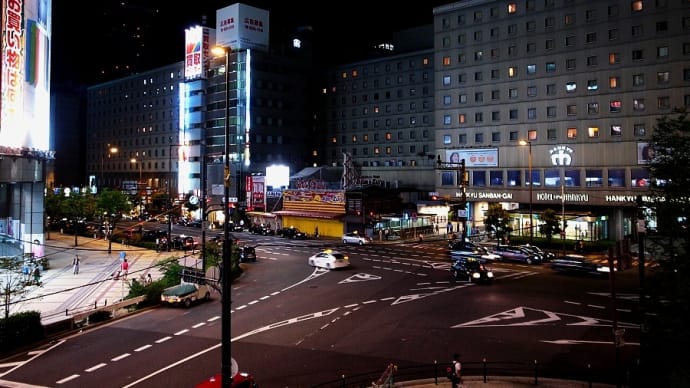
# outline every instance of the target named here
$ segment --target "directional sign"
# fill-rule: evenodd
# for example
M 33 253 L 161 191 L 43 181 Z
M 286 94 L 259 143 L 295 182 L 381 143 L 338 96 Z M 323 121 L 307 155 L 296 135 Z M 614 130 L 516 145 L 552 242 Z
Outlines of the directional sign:
M 339 282 L 339 284 L 367 281 L 376 280 L 380 280 L 381 278 L 380 276 L 363 273 L 359 273 Z

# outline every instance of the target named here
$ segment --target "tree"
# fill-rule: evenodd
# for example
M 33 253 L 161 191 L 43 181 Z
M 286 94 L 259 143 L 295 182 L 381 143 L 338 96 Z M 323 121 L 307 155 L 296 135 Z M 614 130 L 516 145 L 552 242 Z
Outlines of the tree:
M 22 272 L 22 260 L 17 259 L 17 257 L 12 257 L 0 256 L 0 268 L 2 271 L 0 274 L 0 293 L 2 294 L 4 307 L 4 316 L 6 320 L 9 315 L 9 309 L 11 297 L 14 296 L 22 295 L 27 292 L 26 288 L 29 284 L 28 281 L 30 274 Z
M 553 209 L 546 209 L 542 214 L 540 218 L 542 222 L 539 226 L 539 232 L 546 236 L 548 242 L 550 243 L 552 238 L 554 234 L 559 234 L 561 231 L 561 226 L 562 220 Z
M 63 218 L 67 218 L 71 220 L 74 230 L 74 245 L 77 246 L 77 240 L 79 225 L 83 224 L 86 219 L 90 219 L 95 215 L 96 207 L 94 199 L 90 194 L 83 193 L 76 191 L 78 192 L 71 192 L 69 196 L 63 197 L 59 199 L 59 211 Z
M 500 244 L 501 239 L 509 234 L 512 230 L 509 223 L 509 213 L 504 209 L 500 203 L 490 203 L 484 221 L 485 225 L 489 228 L 489 230 L 494 232 Z
M 120 191 L 106 189 L 100 193 L 97 200 L 97 207 L 99 211 L 110 219 L 112 224 L 108 238 L 109 242 L 108 253 L 111 253 L 112 249 L 112 237 L 115 233 L 116 222 L 121 218 L 123 212 L 129 213 L 132 209 L 132 204 L 126 194 Z
M 658 119 L 648 146 L 651 150 L 648 169 L 652 183 L 648 200 L 643 203 L 657 219 L 657 232 L 648 236 L 648 241 L 662 247 L 663 259 L 659 260 L 660 269 L 652 272 L 644 282 L 645 299 L 641 301 L 641 309 L 645 311 L 643 324 L 645 336 L 641 338 L 640 384 L 660 386 L 690 386 L 690 377 L 686 371 L 690 361 L 687 350 L 690 345 L 690 334 L 686 317 L 690 315 L 690 266 L 687 259 L 688 245 L 690 241 L 690 196 L 690 128 L 690 123 L 684 110 L 676 118 L 663 117 Z M 645 376 L 653 376 L 654 381 L 644 381 Z M 678 357 L 668 357 L 671 353 Z

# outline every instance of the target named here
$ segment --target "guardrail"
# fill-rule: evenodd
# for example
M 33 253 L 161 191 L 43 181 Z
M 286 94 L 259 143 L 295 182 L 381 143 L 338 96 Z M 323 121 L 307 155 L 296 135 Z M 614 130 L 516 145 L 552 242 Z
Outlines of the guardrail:
M 508 361 L 490 362 L 486 360 L 478 362 L 462 362 L 464 380 L 474 380 L 486 382 L 497 378 L 516 377 L 527 379 L 535 386 L 540 385 L 540 379 L 561 379 L 580 382 L 591 387 L 593 383 L 616 385 L 616 372 L 608 369 L 594 368 L 589 364 L 577 369 L 561 365 L 542 364 L 536 360 L 517 362 Z M 447 384 L 449 381 L 445 375 L 445 369 L 448 363 L 439 363 L 402 366 L 390 364 L 384 369 L 385 381 L 381 381 L 381 369 L 348 376 L 343 375 L 336 379 L 310 386 L 313 388 L 384 387 L 395 387 L 397 382 L 417 380 L 428 380 L 430 384 Z M 618 380 L 628 379 L 632 375 L 630 370 L 621 370 L 618 374 Z M 627 381 L 626 386 L 630 386 Z
M 41 320 L 50 334 L 56 334 L 51 328 L 58 329 L 55 331 L 60 332 L 66 330 L 70 330 L 90 324 L 89 317 L 101 311 L 110 312 L 113 318 L 117 317 L 117 312 L 121 310 L 140 303 L 146 299 L 145 295 L 130 298 L 108 305 L 107 303 L 99 306 L 96 301 L 93 305 L 79 307 L 50 314 L 41 314 Z

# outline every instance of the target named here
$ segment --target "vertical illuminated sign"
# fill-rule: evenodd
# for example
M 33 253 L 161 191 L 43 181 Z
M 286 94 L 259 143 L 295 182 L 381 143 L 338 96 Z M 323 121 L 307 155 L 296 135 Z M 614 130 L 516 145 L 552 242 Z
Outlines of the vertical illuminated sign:
M 50 14 L 51 0 L 2 0 L 2 40 L 0 44 L 2 53 L 1 74 L 2 91 L 0 127 L 0 144 L 9 147 L 45 150 L 49 150 L 50 140 L 49 126 L 50 100 Z

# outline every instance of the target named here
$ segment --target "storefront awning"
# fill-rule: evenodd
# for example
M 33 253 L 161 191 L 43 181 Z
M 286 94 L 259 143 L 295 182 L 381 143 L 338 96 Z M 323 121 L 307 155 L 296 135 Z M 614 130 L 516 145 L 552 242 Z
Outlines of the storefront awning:
M 259 212 L 251 211 L 246 213 L 249 216 L 259 217 L 268 218 L 276 218 L 276 215 L 273 213 L 263 212 Z
M 343 216 L 343 214 L 327 212 L 312 212 L 306 211 L 286 210 L 274 211 L 273 214 L 280 216 L 292 216 L 309 218 L 328 219 L 337 219 Z

